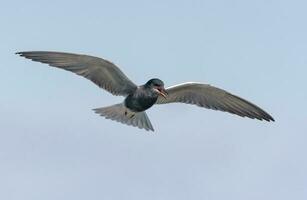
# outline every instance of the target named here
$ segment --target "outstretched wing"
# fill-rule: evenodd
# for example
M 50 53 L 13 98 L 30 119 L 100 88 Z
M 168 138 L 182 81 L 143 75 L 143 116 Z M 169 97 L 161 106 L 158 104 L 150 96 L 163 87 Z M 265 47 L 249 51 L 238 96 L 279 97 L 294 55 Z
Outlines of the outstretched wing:
M 59 52 L 37 51 L 30 51 L 28 52 L 21 52 L 15 53 L 21 56 L 35 61 L 48 64 L 51 66 L 63 69 L 69 71 L 73 72 L 90 80 L 100 87 L 106 90 L 115 95 L 119 95 L 126 96 L 134 91 L 137 87 L 117 66 L 110 62 L 101 58 L 85 55 L 66 53 Z
M 223 111 L 238 115 L 242 117 L 250 117 L 248 118 L 270 121 L 274 121 L 274 119 L 266 112 L 257 106 L 243 99 L 224 90 L 211 86 L 207 84 L 195 83 L 185 83 L 183 84 L 177 85 L 167 88 L 168 96 L 164 98 L 159 97 L 156 104 L 162 104 L 179 102 L 181 103 L 192 104 L 210 109 Z

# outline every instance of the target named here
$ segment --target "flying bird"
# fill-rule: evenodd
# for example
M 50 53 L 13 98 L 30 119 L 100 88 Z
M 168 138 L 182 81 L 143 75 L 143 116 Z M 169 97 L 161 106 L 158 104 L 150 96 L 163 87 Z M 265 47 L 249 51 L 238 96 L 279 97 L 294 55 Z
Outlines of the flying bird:
M 193 82 L 189 82 L 165 88 L 162 80 L 155 78 L 150 80 L 143 85 L 138 86 L 134 83 L 113 63 L 101 58 L 85 55 L 68 53 L 44 51 L 30 51 L 26 52 L 17 52 L 16 54 L 34 61 L 48 64 L 51 66 L 70 71 L 87 79 L 114 95 L 126 97 L 123 102 L 112 106 L 93 109 L 96 113 L 106 118 L 129 125 L 150 131 L 155 131 L 145 111 L 157 104 L 182 103 L 191 104 L 210 109 L 223 111 L 238 115 L 238 116 L 261 120 L 274 121 L 273 117 L 263 110 L 254 104 L 250 102 L 219 88 L 206 84 Z

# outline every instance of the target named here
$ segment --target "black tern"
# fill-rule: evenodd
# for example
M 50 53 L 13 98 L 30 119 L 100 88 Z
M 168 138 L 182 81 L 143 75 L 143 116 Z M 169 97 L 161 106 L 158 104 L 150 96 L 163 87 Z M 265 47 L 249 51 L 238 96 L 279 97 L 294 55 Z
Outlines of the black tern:
M 129 125 L 150 131 L 155 131 L 145 111 L 153 106 L 157 104 L 182 103 L 191 104 L 210 109 L 223 111 L 238 115 L 238 116 L 261 120 L 274 121 L 273 117 L 263 110 L 254 104 L 248 101 L 219 88 L 206 84 L 193 82 L 189 82 L 169 87 L 165 89 L 163 81 L 156 78 L 150 80 L 143 85 L 139 86 L 135 84 L 113 63 L 101 58 L 85 55 L 68 53 L 44 51 L 30 51 L 26 52 L 17 52 L 16 54 L 34 61 L 48 64 L 51 66 L 73 72 L 90 80 L 100 87 L 117 96 L 124 96 L 125 100 L 121 103 L 106 107 L 93 109 L 96 113 L 106 118 Z

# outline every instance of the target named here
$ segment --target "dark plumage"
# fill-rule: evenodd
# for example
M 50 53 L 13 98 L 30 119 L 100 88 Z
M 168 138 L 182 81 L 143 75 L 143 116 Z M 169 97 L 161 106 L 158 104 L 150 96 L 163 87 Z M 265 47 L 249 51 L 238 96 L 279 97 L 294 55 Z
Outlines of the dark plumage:
M 100 87 L 115 95 L 120 95 L 125 97 L 124 102 L 112 106 L 94 109 L 95 112 L 108 119 L 114 120 L 125 124 L 134 126 L 148 130 L 154 130 L 148 117 L 145 111 L 156 104 L 162 104 L 179 102 L 182 103 L 192 104 L 211 109 L 223 111 L 238 115 L 242 117 L 248 117 L 254 119 L 270 121 L 274 121 L 273 117 L 256 105 L 226 91 L 206 84 L 191 82 L 173 86 L 165 89 L 163 81 L 159 79 L 151 79 L 145 84 L 138 87 L 115 65 L 107 60 L 96 57 L 84 55 L 58 52 L 35 51 L 29 52 L 18 52 L 17 54 L 23 57 L 39 62 L 48 64 L 51 66 L 73 72 L 90 80 Z
M 150 79 L 146 84 L 141 86 L 131 94 L 127 96 L 124 102 L 126 107 L 135 112 L 141 112 L 146 110 L 153 106 L 156 102 L 159 96 L 159 94 L 153 89 L 156 88 L 163 88 L 164 90 L 164 83 L 159 79 Z

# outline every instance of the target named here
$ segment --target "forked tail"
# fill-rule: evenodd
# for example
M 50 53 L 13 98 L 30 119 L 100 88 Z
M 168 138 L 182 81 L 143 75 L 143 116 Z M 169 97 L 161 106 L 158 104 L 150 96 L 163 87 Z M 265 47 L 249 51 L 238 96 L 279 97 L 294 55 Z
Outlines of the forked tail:
M 154 131 L 153 127 L 146 113 L 147 112 L 139 112 L 135 113 L 126 108 L 122 102 L 121 104 L 111 105 L 113 106 L 99 108 L 93 109 L 95 112 L 101 116 L 106 117 L 104 118 L 109 119 L 126 124 L 132 126 L 138 127 L 138 128 L 147 130 L 148 131 Z

